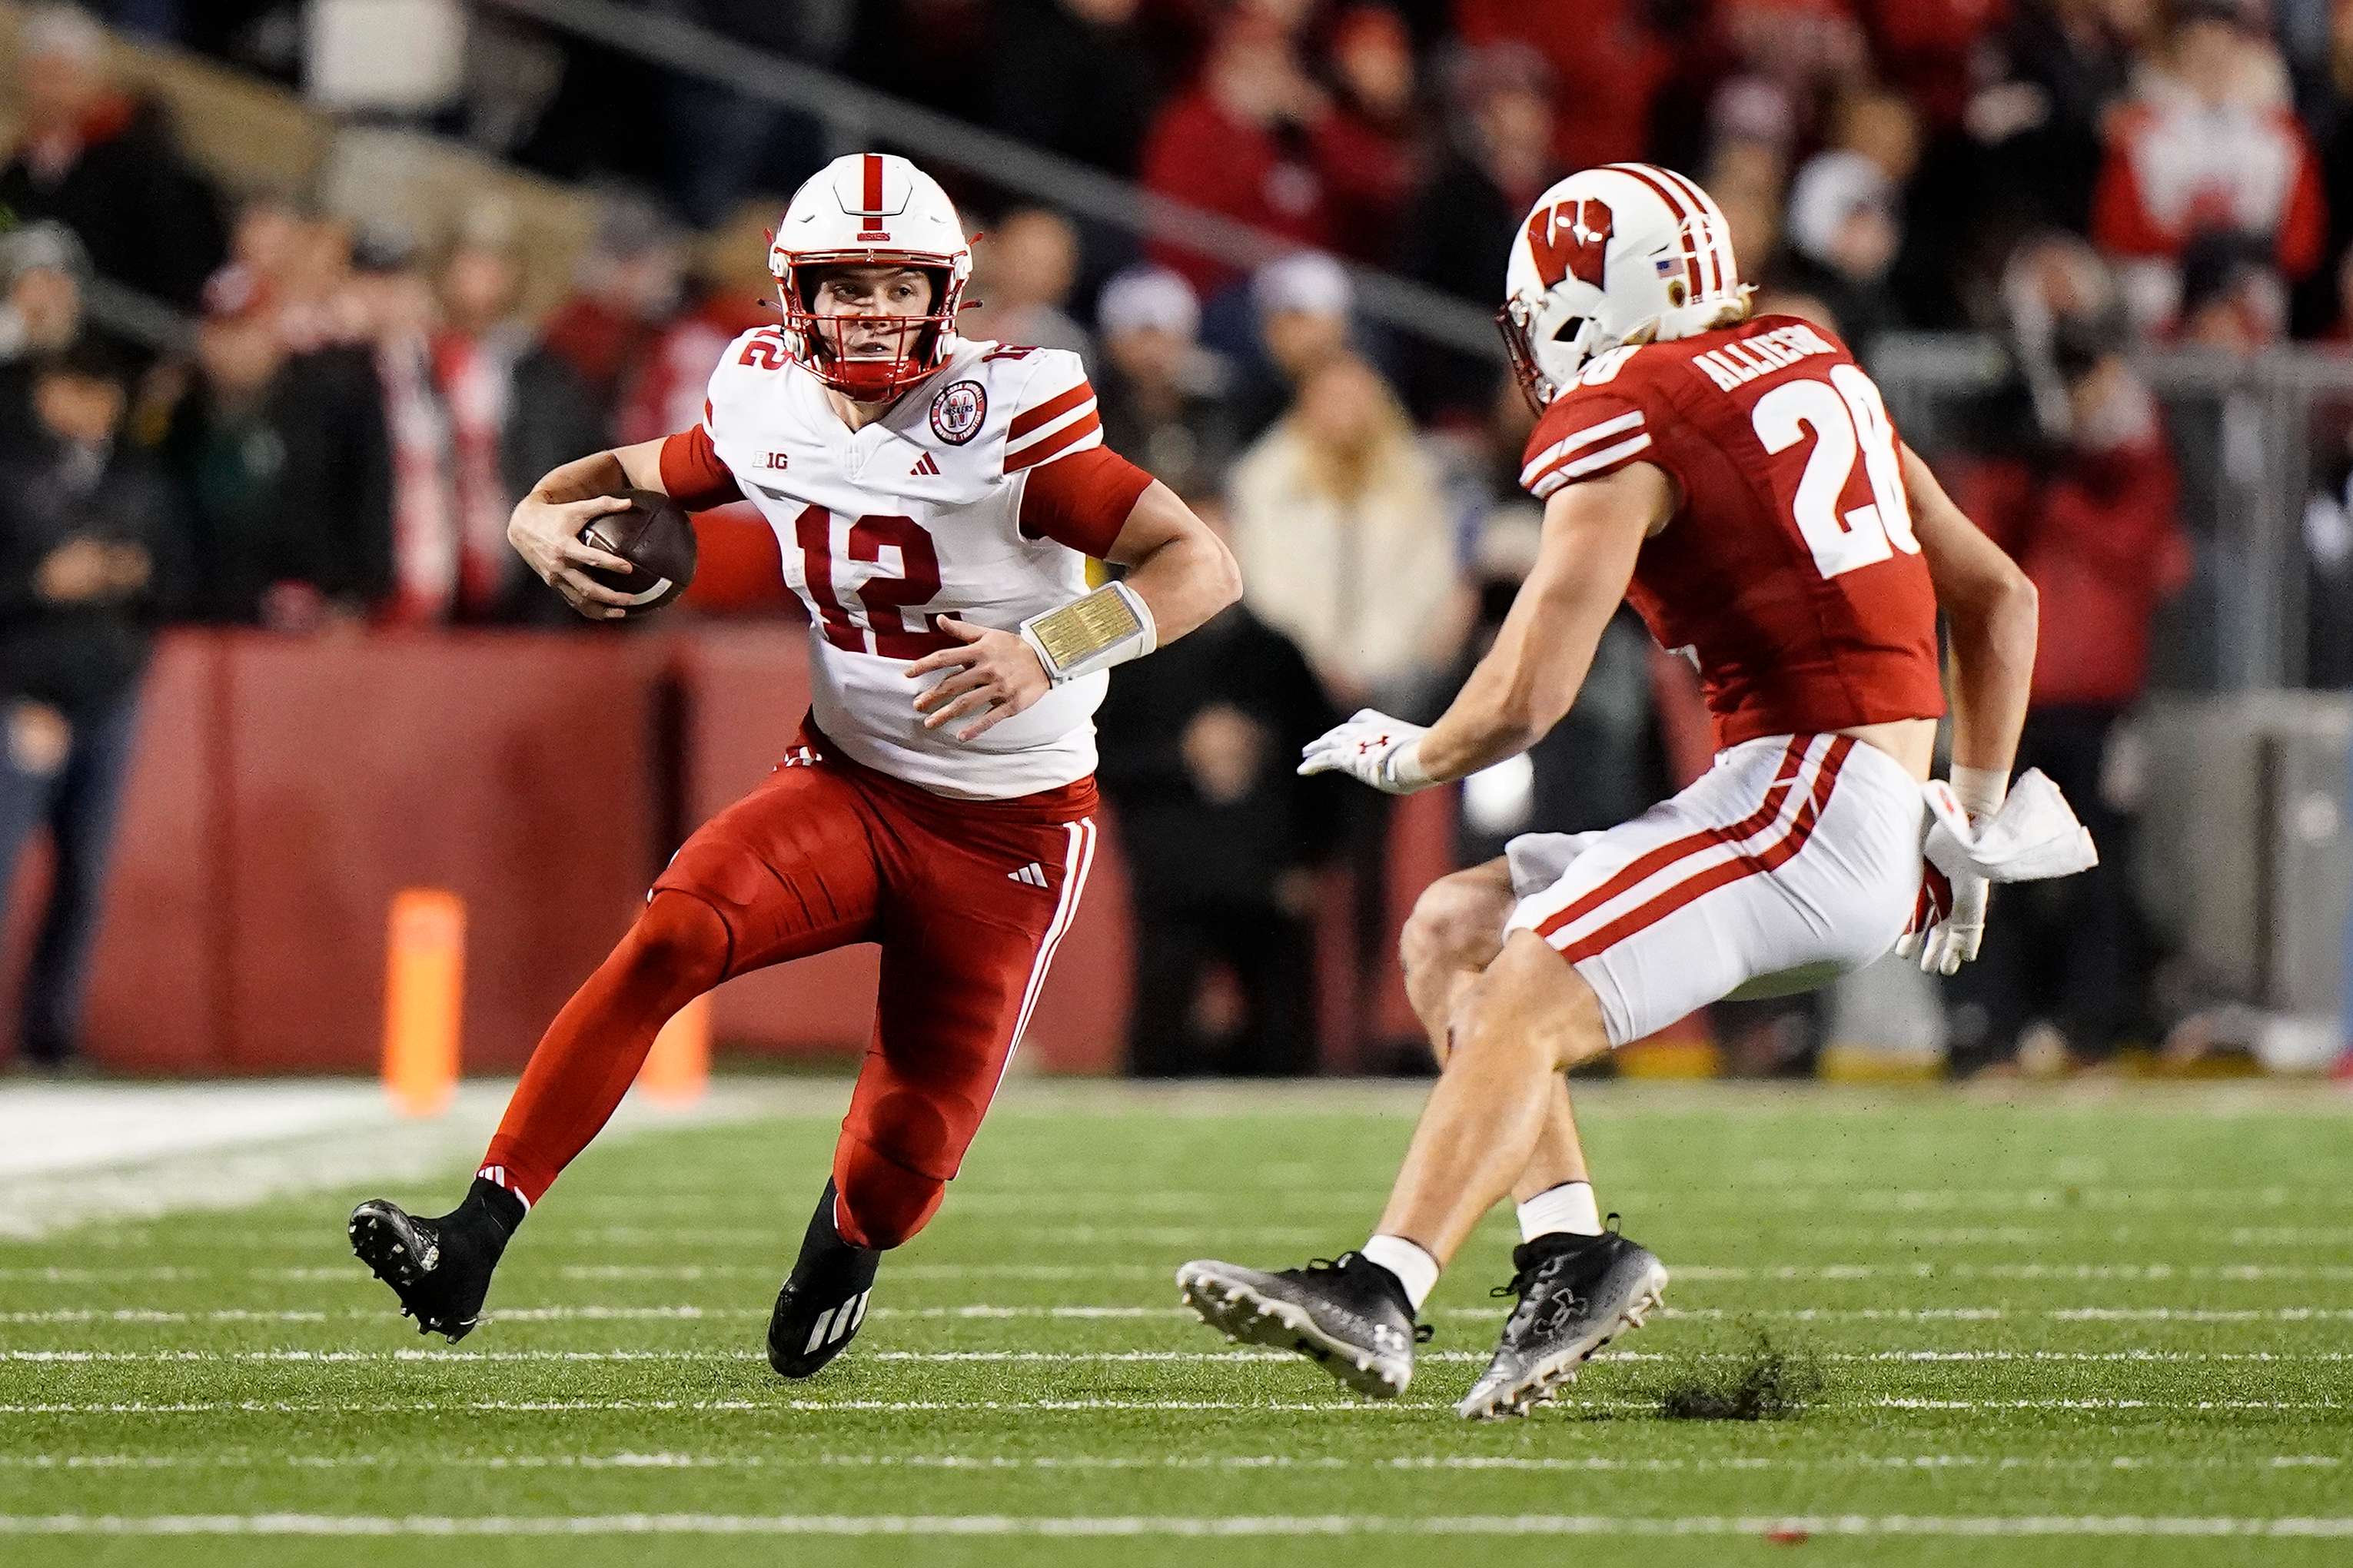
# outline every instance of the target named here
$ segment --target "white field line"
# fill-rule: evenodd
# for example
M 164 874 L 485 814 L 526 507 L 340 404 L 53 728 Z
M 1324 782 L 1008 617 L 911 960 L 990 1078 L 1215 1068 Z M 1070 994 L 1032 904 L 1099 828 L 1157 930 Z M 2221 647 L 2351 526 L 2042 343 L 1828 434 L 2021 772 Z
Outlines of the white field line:
M 605 1514 L 599 1515 L 385 1516 L 277 1513 L 189 1515 L 0 1515 L 0 1534 L 50 1536 L 506 1537 L 686 1535 L 965 1537 L 1319 1537 L 1367 1535 L 1442 1537 L 1624 1536 L 1919 1537 L 2353 1538 L 2353 1518 L 2121 1515 L 1931 1516 L 1912 1515 L 1672 1516 L 1526 1514 L 1409 1517 L 1327 1516 L 1151 1516 Z
M 2023 1321 L 2214 1323 L 2313 1323 L 2353 1321 L 2353 1308 L 2299 1305 L 2243 1309 L 2092 1306 L 2024 1308 L 1978 1305 L 1930 1308 L 1663 1308 L 1663 1320 L 1820 1322 L 1965 1322 Z M 332 1321 L 366 1321 L 386 1317 L 385 1309 L 353 1307 L 332 1310 L 248 1309 L 195 1310 L 71 1308 L 0 1312 L 0 1324 L 28 1325 L 75 1323 L 175 1324 L 185 1323 L 321 1323 Z M 1191 1321 L 1197 1315 L 1181 1306 L 968 1304 L 917 1307 L 877 1306 L 867 1314 L 870 1319 L 940 1320 L 1162 1320 Z M 766 1321 L 769 1308 L 666 1305 L 568 1304 L 493 1309 L 485 1314 L 485 1322 Z M 1501 1322 L 1503 1308 L 1438 1308 L 1427 1315 L 1452 1321 Z
M 435 1465 L 472 1469 L 682 1470 L 832 1468 L 977 1471 L 1062 1470 L 1377 1470 L 1636 1473 L 1652 1474 L 1797 1470 L 1936 1471 L 1947 1469 L 2134 1471 L 2147 1469 L 2296 1470 L 2342 1468 L 2346 1458 L 2329 1455 L 2207 1456 L 2168 1453 L 2073 1457 L 1964 1454 L 1786 1456 L 1624 1458 L 1604 1456 L 1417 1455 L 1357 1458 L 1290 1455 L 1012 1456 L 853 1452 L 777 1457 L 764 1454 L 623 1453 L 609 1455 L 480 1455 L 433 1451 L 398 1454 L 0 1455 L 0 1469 L 73 1470 L 153 1469 L 337 1469 Z
M 131 1363 L 649 1363 L 765 1362 L 763 1351 L 652 1349 L 470 1351 L 419 1349 L 380 1351 L 279 1349 L 236 1351 L 117 1351 L 66 1348 L 0 1350 L 0 1361 L 37 1364 Z M 1819 1352 L 1818 1360 L 1836 1363 L 2337 1363 L 2353 1361 L 2353 1352 L 2186 1352 L 2137 1348 L 2098 1352 L 1915 1349 Z M 879 1350 L 861 1352 L 859 1360 L 883 1363 L 1049 1364 L 1288 1363 L 1298 1359 L 1293 1352 L 1269 1350 L 1192 1351 Z M 1743 1359 L 1736 1352 L 1704 1352 L 1687 1356 L 1620 1350 L 1597 1358 L 1608 1362 L 1654 1363 Z M 1457 1350 L 1418 1352 L 1418 1363 L 1486 1363 L 1489 1352 Z
M 1798 1234 L 1775 1239 L 1779 1246 L 1830 1249 L 1938 1247 L 2009 1247 L 2164 1243 L 2236 1247 L 2353 1248 L 2353 1223 L 2343 1226 L 2242 1226 L 2186 1234 L 2176 1228 L 2126 1225 L 2084 1229 L 2047 1226 L 1807 1227 Z M 674 1228 L 629 1225 L 533 1228 L 533 1245 L 539 1248 L 575 1249 L 589 1247 L 674 1249 L 681 1247 L 777 1249 L 797 1244 L 790 1226 L 685 1226 Z M 1182 1226 L 1059 1226 L 1024 1231 L 1030 1238 L 1080 1245 L 1126 1244 L 1184 1247 L 1201 1243 L 1209 1231 L 1197 1225 Z M 231 1252 L 320 1251 L 339 1246 L 340 1236 L 325 1231 L 206 1229 L 206 1246 Z M 1314 1246 L 1333 1239 L 1327 1227 L 1218 1227 L 1213 1237 L 1221 1245 Z M 146 1230 L 93 1232 L 85 1244 L 99 1250 L 126 1251 L 161 1245 L 166 1238 Z M 1680 1237 L 1732 1235 L 1753 1240 L 1758 1228 L 1753 1219 L 1704 1224 L 1676 1223 Z M 936 1226 L 939 1237 L 952 1238 L 964 1228 L 953 1209 Z M 1362 1205 L 1370 1213 L 1379 1202 L 1374 1197 Z
M 507 1400 L 392 1401 L 365 1403 L 288 1401 L 61 1402 L 0 1405 L 0 1415 L 131 1415 L 196 1414 L 419 1414 L 437 1413 L 743 1412 L 904 1413 L 965 1411 L 1062 1413 L 1126 1412 L 1401 1414 L 1430 1415 L 1450 1407 L 1434 1402 L 1350 1400 L 1338 1396 L 1315 1402 L 1100 1399 L 976 1400 Z M 1951 1400 L 1881 1396 L 1862 1400 L 1821 1399 L 1821 1407 L 1950 1411 L 2338 1411 L 2353 1407 L 2332 1400 L 2145 1400 L 2096 1397 L 2069 1398 Z M 1628 1411 L 1656 1410 L 1656 1400 L 1618 1399 L 1560 1399 L 1563 1406 Z

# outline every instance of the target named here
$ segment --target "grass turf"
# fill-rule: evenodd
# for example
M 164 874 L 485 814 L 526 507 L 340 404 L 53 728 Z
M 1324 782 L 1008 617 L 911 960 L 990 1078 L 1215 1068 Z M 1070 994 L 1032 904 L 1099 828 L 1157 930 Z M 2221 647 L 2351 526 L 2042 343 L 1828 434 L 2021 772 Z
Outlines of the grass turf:
M 406 1563 L 456 1551 L 473 1563 L 662 1563 L 708 1559 L 840 1563 L 1424 1563 L 1494 1548 L 1497 1530 L 1596 1532 L 1655 1562 L 2081 1563 L 2347 1562 L 2353 1549 L 2353 1102 L 2340 1093 L 2234 1088 L 2043 1098 L 1599 1086 L 1579 1098 L 1603 1201 L 1675 1271 L 1665 1316 L 1597 1362 L 1566 1401 L 1525 1422 L 1470 1426 L 1450 1413 L 1492 1345 L 1512 1228 L 1493 1215 L 1430 1304 L 1439 1332 L 1405 1401 L 1361 1403 L 1303 1362 L 1240 1355 L 1176 1307 L 1170 1270 L 1195 1255 L 1281 1267 L 1358 1243 L 1377 1209 L 1420 1096 L 1345 1086 L 1141 1093 L 1097 1085 L 1010 1089 L 930 1230 L 885 1265 L 857 1346 L 814 1382 L 782 1385 L 760 1355 L 765 1312 L 824 1173 L 842 1091 L 816 1082 L 792 1089 L 807 1109 L 728 1125 L 645 1134 L 589 1152 L 531 1220 L 508 1255 L 483 1328 L 454 1350 L 417 1338 L 343 1246 L 342 1216 L 366 1189 L 337 1187 L 237 1212 L 96 1225 L 0 1253 L 0 1562 Z M 1801 1416 L 1773 1422 L 1665 1420 L 1660 1398 L 1696 1374 L 1736 1371 L 1758 1331 L 1815 1360 L 1827 1384 Z M 216 1519 L 240 1531 L 328 1528 L 296 1516 L 405 1534 L 110 1536 L 105 1520 Z M 580 1535 L 416 1537 L 486 1518 Z M 389 1194 L 436 1210 L 463 1185 L 460 1170 L 434 1189 Z

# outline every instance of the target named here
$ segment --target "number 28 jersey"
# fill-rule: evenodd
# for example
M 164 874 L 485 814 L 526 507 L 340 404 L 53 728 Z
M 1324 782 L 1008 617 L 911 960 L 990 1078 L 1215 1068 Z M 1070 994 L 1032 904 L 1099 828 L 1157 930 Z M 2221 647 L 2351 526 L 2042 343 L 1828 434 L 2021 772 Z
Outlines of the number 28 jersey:
M 1694 659 L 1723 747 L 1767 735 L 1812 733 L 1942 712 L 1934 592 L 1912 528 L 1893 427 L 1877 388 L 1832 334 L 1789 316 L 1767 316 L 1690 338 L 1611 351 L 1549 404 L 1528 443 L 1521 484 L 1539 499 L 1637 462 L 1653 463 L 1676 480 L 1681 502 L 1669 524 L 1641 547 L 1628 597 L 1661 645 Z
M 947 796 L 998 800 L 1056 788 L 1092 774 L 1096 758 L 1092 718 L 1109 683 L 1103 672 L 1052 689 L 1032 707 L 967 743 L 953 737 L 969 717 L 927 731 L 911 703 L 928 683 L 906 679 L 906 664 L 959 642 L 936 627 L 942 615 L 1003 630 L 1087 592 L 1086 556 L 1103 556 L 1150 479 L 1103 447 L 1093 393 L 1075 353 L 956 340 L 947 362 L 871 424 L 850 431 L 816 379 L 791 361 L 774 328 L 738 337 L 712 377 L 703 424 L 667 438 L 660 457 L 665 489 L 691 510 L 745 498 L 758 508 L 778 539 L 785 578 L 811 616 L 813 718 L 828 740 L 854 761 Z

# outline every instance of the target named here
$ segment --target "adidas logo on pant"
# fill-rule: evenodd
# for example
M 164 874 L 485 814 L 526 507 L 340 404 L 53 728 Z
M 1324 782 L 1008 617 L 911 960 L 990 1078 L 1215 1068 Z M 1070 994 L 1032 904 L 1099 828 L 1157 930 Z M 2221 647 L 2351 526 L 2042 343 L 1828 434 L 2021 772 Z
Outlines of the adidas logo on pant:
M 1033 861 L 1008 874 L 1008 879 L 1041 889 L 1047 888 L 1049 883 L 1040 865 Z

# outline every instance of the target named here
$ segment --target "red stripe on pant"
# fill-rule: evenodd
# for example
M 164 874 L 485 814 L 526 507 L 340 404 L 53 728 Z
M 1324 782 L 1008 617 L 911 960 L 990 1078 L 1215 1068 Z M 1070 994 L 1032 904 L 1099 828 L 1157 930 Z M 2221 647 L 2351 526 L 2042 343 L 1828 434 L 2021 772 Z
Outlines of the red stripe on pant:
M 1753 875 L 1770 873 L 1803 849 L 1832 794 L 1840 770 L 1856 742 L 1852 737 L 1840 736 L 1831 743 L 1809 795 L 1788 832 L 1778 841 L 1755 855 L 1722 862 L 1671 888 L 1642 905 L 1561 950 L 1564 957 L 1573 963 L 1593 956 L 1662 921 L 1705 894 Z
M 1802 772 L 1803 759 L 1813 737 L 1793 737 L 1779 763 L 1774 781 L 1758 810 L 1744 820 L 1727 827 L 1712 827 L 1647 851 L 1606 881 L 1538 925 L 1537 935 L 1546 938 L 1589 914 L 1678 861 L 1716 845 L 1736 846 L 1768 826 L 1778 816 L 1789 789 Z

